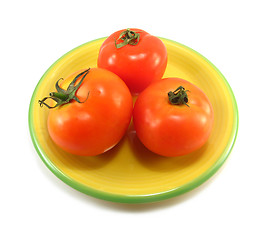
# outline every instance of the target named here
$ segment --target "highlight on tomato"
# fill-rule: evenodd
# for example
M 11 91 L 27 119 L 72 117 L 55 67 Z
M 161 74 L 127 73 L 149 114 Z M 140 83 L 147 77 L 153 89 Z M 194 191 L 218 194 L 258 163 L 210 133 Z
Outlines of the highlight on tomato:
M 98 67 L 107 69 L 119 75 L 129 88 L 132 94 L 138 94 L 153 82 L 161 80 L 167 65 L 167 52 L 166 47 L 160 39 L 140 29 L 132 28 L 134 29 L 127 29 L 118 31 L 110 35 L 103 43 L 100 48 L 98 58 Z
M 152 84 L 139 95 L 135 103 L 133 113 L 133 122 L 138 137 L 145 147 L 157 154 L 168 157 L 180 156 L 188 154 L 198 149 L 204 145 L 208 139 L 212 130 L 214 118 L 213 109 L 211 104 L 208 98 L 202 90 L 193 84 L 185 80 L 177 78 L 166 78 L 159 82 Z
M 116 75 L 108 70 L 96 68 L 82 70 L 72 74 L 64 80 L 60 79 L 56 82 L 56 92 L 52 92 L 49 96 L 39 101 L 40 106 L 46 105 L 50 109 L 47 122 L 48 131 L 51 138 L 59 147 L 68 152 L 73 154 L 85 156 L 94 156 L 106 152 L 117 144 L 126 132 L 132 116 L 133 103 L 131 94 L 125 83 Z M 46 99 L 51 99 L 55 101 L 54 106 L 49 105 L 47 101 L 52 101 Z

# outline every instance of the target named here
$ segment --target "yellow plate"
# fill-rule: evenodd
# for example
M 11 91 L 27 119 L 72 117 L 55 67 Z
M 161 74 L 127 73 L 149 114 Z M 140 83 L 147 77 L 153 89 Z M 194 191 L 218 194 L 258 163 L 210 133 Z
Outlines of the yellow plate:
M 203 183 L 215 173 L 225 161 L 233 146 L 237 134 L 238 124 L 238 111 L 234 95 L 227 81 L 212 63 L 195 51 L 176 42 L 161 38 L 167 48 L 168 54 L 168 65 L 164 77 L 178 77 L 183 78 L 195 84 L 203 90 L 212 102 L 215 116 L 215 121 L 211 136 L 205 146 L 193 153 L 186 156 L 170 158 L 165 158 L 152 153 L 143 146 L 137 138 L 132 124 L 124 138 L 117 146 L 108 152 L 95 157 L 80 157 L 66 153 L 55 145 L 49 137 L 46 125 L 47 116 L 49 109 L 39 107 L 38 101 L 54 89 L 55 81 L 62 77 L 66 77 L 73 72 L 87 67 L 96 67 L 98 52 L 104 38 L 81 45 L 63 56 L 52 65 L 41 78 L 33 93 L 29 110 L 29 127 L 33 143 L 39 155 L 48 168 L 60 179 L 72 187 L 84 193 L 98 198 L 116 202 L 138 203 L 158 201 L 179 195 L 193 189 Z

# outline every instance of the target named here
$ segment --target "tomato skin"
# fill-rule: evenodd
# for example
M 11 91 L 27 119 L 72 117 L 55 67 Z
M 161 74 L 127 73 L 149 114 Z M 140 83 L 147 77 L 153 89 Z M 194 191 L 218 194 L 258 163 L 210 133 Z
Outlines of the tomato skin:
M 83 103 L 79 103 L 73 100 L 69 103 L 50 110 L 47 123 L 50 136 L 55 143 L 64 150 L 70 153 L 83 156 L 94 156 L 102 153 L 108 150 L 117 144 L 123 136 L 127 129 L 132 116 L 133 103 L 132 102 L 132 97 L 125 83 L 115 74 L 104 69 L 92 68 L 75 94 L 81 102 L 86 101 Z M 83 71 L 79 71 L 65 79 L 62 83 L 61 87 L 65 89 L 78 73 Z
M 140 29 L 130 29 L 133 31 L 140 33 L 140 39 L 137 45 L 127 45 L 117 49 L 115 46 L 115 41 L 124 30 L 117 31 L 108 37 L 103 43 L 100 49 L 98 57 L 98 67 L 107 69 L 120 76 L 127 85 L 132 93 L 135 94 L 139 93 L 152 83 L 161 79 L 165 71 L 167 64 L 167 51 L 163 42 L 158 38 Z
M 205 144 L 209 137 L 212 129 L 214 117 L 212 106 L 206 95 L 196 86 L 185 80 L 177 78 L 167 78 L 159 82 L 152 84 L 139 95 L 135 103 L 133 114 L 133 121 L 137 136 L 146 147 L 153 152 L 163 156 L 170 157 L 185 155 L 190 153 L 198 149 Z M 188 105 L 173 105 L 169 103 L 167 92 L 176 90 L 180 86 L 182 86 L 190 92 L 187 92 L 189 100 Z

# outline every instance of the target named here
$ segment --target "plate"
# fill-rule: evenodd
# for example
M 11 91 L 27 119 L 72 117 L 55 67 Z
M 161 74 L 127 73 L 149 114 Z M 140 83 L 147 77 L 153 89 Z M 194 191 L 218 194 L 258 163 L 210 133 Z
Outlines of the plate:
M 57 177 L 70 186 L 79 191 L 97 198 L 115 202 L 130 203 L 141 203 L 158 201 L 166 199 L 182 194 L 195 188 L 203 183 L 213 175 L 222 165 L 230 153 L 236 138 L 238 127 L 238 111 L 236 101 L 232 91 L 226 79 L 212 63 L 191 48 L 167 39 L 160 38 L 167 47 L 168 55 L 168 64 L 164 77 L 180 77 L 193 83 L 203 90 L 209 98 L 214 109 L 215 119 L 212 133 L 207 143 L 200 149 L 185 156 L 169 158 L 156 155 L 145 148 L 138 139 L 132 124 L 130 124 L 128 131 L 118 145 L 106 153 L 93 157 L 80 157 L 66 153 L 55 145 L 50 138 L 47 130 L 46 123 L 49 109 L 39 107 L 38 101 L 54 89 L 55 81 L 62 77 L 66 77 L 73 72 L 85 68 L 97 66 L 97 58 L 99 49 L 105 38 L 101 38 L 84 44 L 70 51 L 60 58 L 47 70 L 38 83 L 32 95 L 29 110 L 29 127 L 32 140 L 36 150 L 43 162 Z

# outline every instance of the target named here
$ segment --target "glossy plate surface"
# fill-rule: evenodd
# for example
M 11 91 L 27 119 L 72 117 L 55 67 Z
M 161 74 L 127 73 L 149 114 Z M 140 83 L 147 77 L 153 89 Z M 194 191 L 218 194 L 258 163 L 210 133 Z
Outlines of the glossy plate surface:
M 193 189 L 203 183 L 217 171 L 227 158 L 234 144 L 238 127 L 238 112 L 236 102 L 229 84 L 215 66 L 197 52 L 181 44 L 161 38 L 167 48 L 168 54 L 168 65 L 164 77 L 179 77 L 187 80 L 195 84 L 205 92 L 213 105 L 215 120 L 211 136 L 205 146 L 193 153 L 186 156 L 170 158 L 165 158 L 152 153 L 143 146 L 137 138 L 132 124 L 124 138 L 116 147 L 104 154 L 94 157 L 80 157 L 66 153 L 55 145 L 49 137 L 46 124 L 48 109 L 39 107 L 38 100 L 41 99 L 54 89 L 55 81 L 62 77 L 66 77 L 73 72 L 87 67 L 96 67 L 98 51 L 105 38 L 101 38 L 82 45 L 72 50 L 63 56 L 52 65 L 41 78 L 33 93 L 29 110 L 29 127 L 33 143 L 39 155 L 48 168 L 59 178 L 67 184 L 76 189 L 91 196 L 109 201 L 131 203 L 140 203 L 158 201 L 179 195 Z

